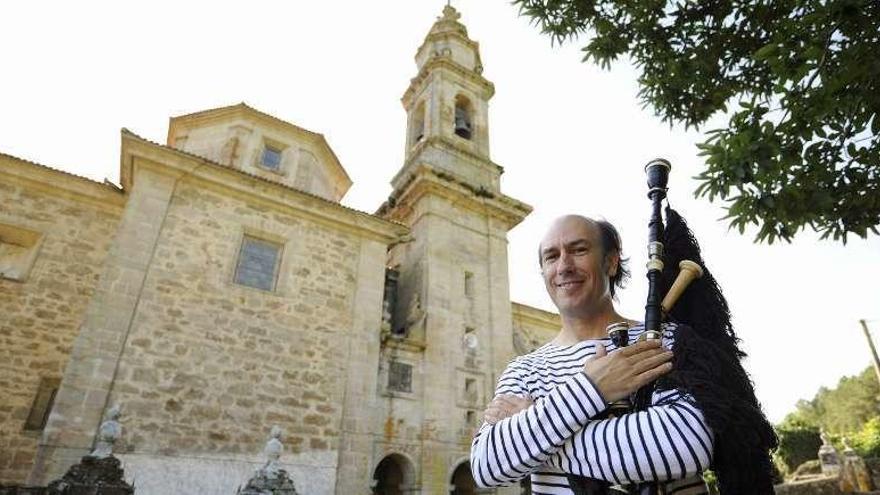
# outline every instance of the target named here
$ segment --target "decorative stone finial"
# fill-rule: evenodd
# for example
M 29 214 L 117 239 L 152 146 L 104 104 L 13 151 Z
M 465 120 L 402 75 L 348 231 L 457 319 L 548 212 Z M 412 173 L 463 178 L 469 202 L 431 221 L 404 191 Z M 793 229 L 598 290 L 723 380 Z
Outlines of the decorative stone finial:
M 444 8 L 442 12 L 442 16 L 437 20 L 450 21 L 458 21 L 462 15 L 456 11 L 456 9 L 449 4 L 447 4 Z
M 833 477 L 839 474 L 841 465 L 840 458 L 837 451 L 831 443 L 827 433 L 824 429 L 820 431 L 820 437 L 823 442 L 818 452 L 818 455 L 820 462 L 821 471 L 824 476 Z
M 263 495 L 267 494 L 280 495 L 297 495 L 294 485 L 288 474 L 281 466 L 279 461 L 284 449 L 281 439 L 282 431 L 278 424 L 271 427 L 270 436 L 263 450 L 267 459 L 266 464 L 257 470 L 243 489 L 239 489 L 238 494 L 243 495 Z
M 274 425 L 270 432 L 270 438 L 267 442 L 264 451 L 267 458 L 267 463 L 263 469 L 268 474 L 276 475 L 280 469 L 279 462 L 280 457 L 284 449 L 283 445 L 280 440 L 281 439 L 282 431 L 278 425 Z
M 117 403 L 107 411 L 104 422 L 100 426 L 98 434 L 98 438 L 94 449 L 90 455 L 93 457 L 101 459 L 112 456 L 112 451 L 114 443 L 121 437 L 121 426 L 118 420 L 121 415 L 121 406 Z

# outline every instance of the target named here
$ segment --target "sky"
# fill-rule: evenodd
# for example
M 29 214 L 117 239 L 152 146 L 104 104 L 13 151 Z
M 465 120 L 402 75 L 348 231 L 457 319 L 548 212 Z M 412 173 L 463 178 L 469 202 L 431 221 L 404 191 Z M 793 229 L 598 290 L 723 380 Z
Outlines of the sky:
M 124 127 L 155 142 L 166 142 L 168 117 L 241 102 L 325 136 L 354 182 L 342 204 L 372 213 L 391 192 L 389 181 L 403 163 L 406 118 L 400 99 L 416 71 L 414 54 L 447 0 L 317 1 L 252 1 L 48 2 L 3 2 L 0 16 L 0 151 L 90 178 L 119 182 L 119 129 Z M 724 124 L 720 116 L 699 131 L 665 125 L 638 101 L 637 71 L 625 59 L 607 70 L 582 62 L 578 42 L 555 46 L 505 0 L 453 0 L 472 39 L 479 41 L 485 76 L 497 86 L 489 114 L 491 158 L 505 169 L 501 191 L 534 207 L 534 212 L 508 234 L 511 300 L 551 310 L 535 259 L 536 245 L 553 218 L 569 212 L 607 218 L 619 228 L 635 275 L 618 302 L 623 315 L 642 320 L 646 289 L 644 272 L 649 205 L 642 166 L 656 156 L 672 161 L 669 200 L 687 218 L 701 244 L 705 261 L 725 291 L 761 403 L 772 421 L 779 422 L 799 399 L 810 399 L 821 386 L 834 386 L 841 376 L 856 374 L 870 364 L 870 354 L 858 320 L 864 317 L 875 335 L 880 335 L 877 282 L 880 278 L 880 238 L 852 239 L 846 244 L 818 240 L 816 233 L 802 232 L 791 244 L 755 245 L 753 229 L 743 235 L 727 229 L 723 205 L 692 197 L 701 164 L 695 146 L 704 131 Z

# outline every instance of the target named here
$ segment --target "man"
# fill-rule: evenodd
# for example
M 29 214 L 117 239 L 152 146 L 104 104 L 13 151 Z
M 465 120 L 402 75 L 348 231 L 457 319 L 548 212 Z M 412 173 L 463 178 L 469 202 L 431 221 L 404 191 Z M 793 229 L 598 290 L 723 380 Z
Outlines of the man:
M 702 493 L 702 482 L 695 476 L 710 465 L 714 437 L 694 399 L 675 390 L 654 392 L 649 410 L 596 421 L 608 404 L 628 396 L 671 370 L 672 348 L 676 326 L 665 326 L 662 343 L 657 341 L 634 343 L 641 330 L 636 322 L 618 315 L 612 301 L 616 288 L 621 286 L 628 274 L 621 253 L 620 238 L 611 224 L 570 214 L 555 221 L 539 245 L 539 261 L 547 291 L 559 311 L 563 327 L 554 340 L 530 354 L 516 358 L 500 377 L 495 398 L 486 411 L 484 424 L 474 438 L 470 463 L 476 483 L 483 487 L 504 486 L 531 475 L 532 493 L 570 494 L 566 473 L 622 484 L 638 481 L 691 480 L 672 484 L 683 493 Z M 609 324 L 624 321 L 631 323 L 630 346 L 616 350 L 605 332 Z

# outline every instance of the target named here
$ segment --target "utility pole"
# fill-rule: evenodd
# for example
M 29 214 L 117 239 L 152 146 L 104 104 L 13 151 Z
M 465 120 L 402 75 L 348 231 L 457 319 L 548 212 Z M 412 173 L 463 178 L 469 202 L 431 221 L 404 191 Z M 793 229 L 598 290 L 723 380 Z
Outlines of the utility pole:
M 861 324 L 866 338 L 867 338 L 870 349 L 872 353 L 875 372 L 879 382 L 880 380 L 880 358 L 878 358 L 878 354 L 868 329 L 868 327 L 865 319 L 860 319 Z

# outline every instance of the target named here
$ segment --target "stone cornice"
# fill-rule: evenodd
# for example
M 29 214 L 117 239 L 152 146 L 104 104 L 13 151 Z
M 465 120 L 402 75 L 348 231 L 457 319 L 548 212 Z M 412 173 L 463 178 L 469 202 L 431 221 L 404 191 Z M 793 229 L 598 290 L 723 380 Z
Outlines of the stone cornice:
M 169 118 L 167 144 L 173 148 L 177 132 L 182 129 L 229 122 L 234 119 L 251 120 L 256 122 L 283 134 L 291 134 L 302 140 L 314 145 L 319 152 L 324 155 L 325 160 L 332 165 L 331 170 L 338 180 L 346 185 L 345 190 L 351 187 L 352 181 L 336 155 L 323 135 L 303 128 L 251 107 L 244 103 L 217 108 Z
M 412 103 L 417 90 L 423 82 L 429 78 L 435 70 L 448 70 L 463 77 L 467 81 L 471 82 L 484 91 L 483 98 L 488 101 L 494 95 L 495 89 L 494 84 L 486 79 L 481 74 L 467 68 L 453 61 L 450 57 L 444 56 L 436 56 L 428 60 L 416 76 L 412 78 L 409 86 L 402 97 L 401 100 L 405 108 L 409 109 Z
M 483 156 L 457 146 L 450 138 L 443 136 L 431 136 L 417 143 L 413 148 L 409 158 L 405 161 L 403 166 L 391 180 L 391 184 L 397 188 L 399 183 L 409 171 L 413 164 L 422 160 L 421 156 L 424 149 L 430 146 L 436 147 L 449 154 L 465 159 L 468 163 L 479 167 L 500 175 L 504 173 L 504 168 Z
M 430 194 L 449 199 L 457 205 L 479 213 L 487 214 L 502 221 L 508 231 L 521 222 L 532 210 L 531 206 L 507 196 L 470 185 L 445 172 L 436 170 L 429 165 L 423 164 L 417 167 L 408 181 L 394 192 L 387 202 L 381 206 L 377 212 L 382 217 L 400 221 L 408 215 L 412 207 L 423 197 Z
M 120 209 L 125 206 L 126 199 L 125 195 L 121 189 L 109 183 L 102 183 L 83 177 L 9 155 L 0 153 L 0 182 L 9 183 L 18 183 L 30 188 L 39 190 L 53 196 L 62 196 L 73 200 L 107 208 Z
M 149 141 L 123 129 L 122 133 L 121 180 L 125 190 L 131 190 L 137 167 L 146 167 L 182 179 L 193 180 L 206 187 L 219 189 L 226 193 L 271 207 L 286 213 L 292 213 L 367 238 L 390 244 L 408 233 L 409 229 L 404 225 L 362 212 L 270 180 L 179 150 Z
M 457 39 L 463 42 L 468 48 L 472 49 L 475 53 L 479 54 L 479 43 L 469 38 L 466 29 L 463 25 L 459 24 L 460 29 L 437 31 L 432 31 L 426 36 L 421 45 L 417 48 L 416 53 L 420 53 L 428 44 L 439 41 L 447 41 L 451 39 Z

